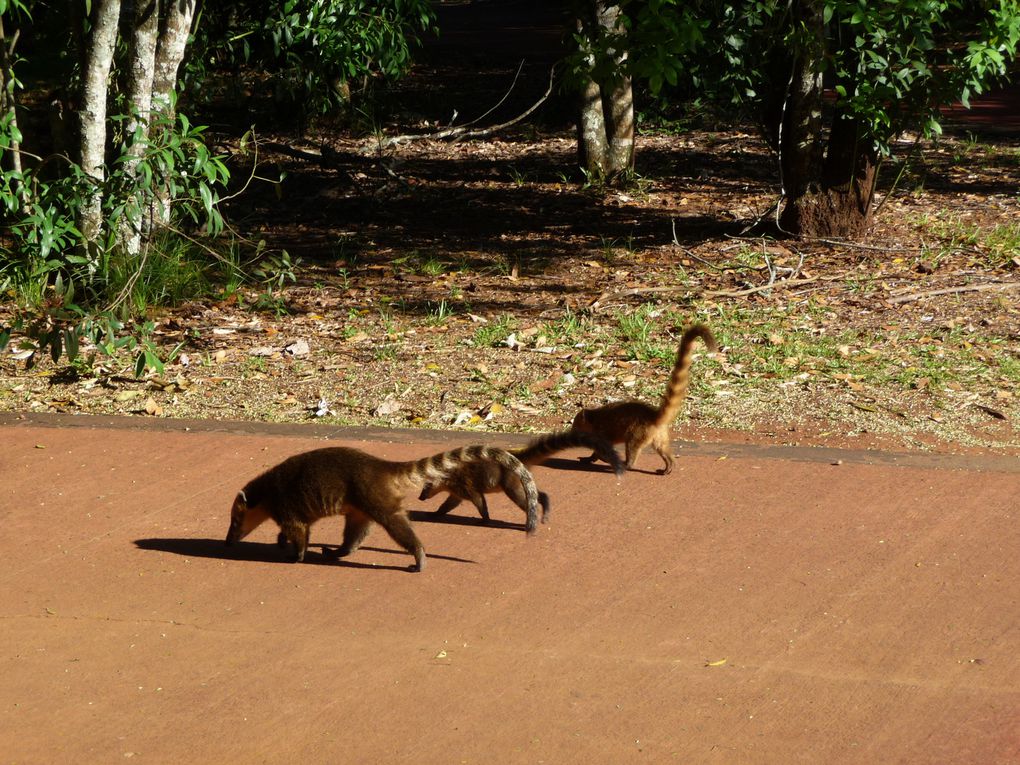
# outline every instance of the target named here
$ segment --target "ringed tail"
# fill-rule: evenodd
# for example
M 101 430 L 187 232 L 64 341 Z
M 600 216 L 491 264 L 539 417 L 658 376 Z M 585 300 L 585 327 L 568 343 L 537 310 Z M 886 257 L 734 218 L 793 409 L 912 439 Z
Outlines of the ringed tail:
M 672 423 L 679 411 L 688 390 L 692 347 L 695 340 L 700 337 L 711 352 L 717 351 L 718 346 L 710 330 L 705 325 L 697 324 L 687 329 L 682 336 L 678 349 L 675 363 L 654 424 L 657 428 Z

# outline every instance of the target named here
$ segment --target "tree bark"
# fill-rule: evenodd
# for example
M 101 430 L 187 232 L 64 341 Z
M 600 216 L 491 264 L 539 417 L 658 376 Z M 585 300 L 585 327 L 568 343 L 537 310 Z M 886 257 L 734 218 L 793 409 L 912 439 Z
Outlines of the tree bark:
M 870 140 L 862 139 L 862 127 L 857 121 L 837 116 L 830 131 L 819 187 L 789 198 L 780 218 L 780 224 L 784 230 L 801 236 L 828 238 L 860 238 L 870 226 L 872 218 L 872 204 L 878 168 L 878 154 Z
M 578 158 L 580 167 L 592 178 L 611 181 L 632 169 L 634 160 L 634 127 L 632 79 L 625 73 L 627 54 L 625 44 L 626 32 L 619 5 L 601 0 L 593 0 L 588 18 L 578 20 L 578 29 L 586 40 L 590 51 L 587 62 L 590 74 L 582 80 L 578 125 Z M 605 47 L 607 60 L 597 61 L 594 52 Z
M 164 0 L 166 4 L 165 16 L 157 45 L 153 86 L 153 108 L 162 114 L 163 124 L 171 125 L 175 117 L 176 107 L 175 93 L 179 68 L 183 61 L 196 9 L 196 0 Z M 170 190 L 164 185 L 157 189 L 151 202 L 147 219 L 153 226 L 162 227 L 170 221 Z
M 793 21 L 804 34 L 791 67 L 782 107 L 777 139 L 784 205 L 778 222 L 783 231 L 800 236 L 830 238 L 857 238 L 865 233 L 871 222 L 871 205 L 877 173 L 878 157 L 873 145 L 865 139 L 862 125 L 837 113 L 833 117 L 827 141 L 823 143 L 822 104 L 822 75 L 825 66 L 826 32 L 823 17 L 823 4 L 817 0 L 801 0 L 793 5 Z M 843 83 L 849 91 L 853 89 L 853 83 Z
M 13 69 L 12 57 L 18 36 L 17 30 L 10 43 L 8 43 L 2 16 L 0 16 L 0 109 L 8 114 L 12 130 L 18 132 L 17 107 L 15 96 L 16 79 Z M 12 138 L 9 149 L 10 169 L 20 176 L 23 170 L 20 146 L 20 142 Z M 19 182 L 19 195 L 22 200 L 23 210 L 28 211 L 28 200 L 26 190 Z
M 626 73 L 627 51 L 625 46 L 626 32 L 620 6 L 599 1 L 596 5 L 596 17 L 601 30 L 612 41 L 606 52 L 612 65 L 602 89 L 608 148 L 608 161 L 607 173 L 610 180 L 633 169 L 634 153 L 634 127 L 632 79 Z
M 127 105 L 129 117 L 126 130 L 127 158 L 124 164 L 125 172 L 132 177 L 136 174 L 138 165 L 148 146 L 149 131 L 153 101 L 153 89 L 159 22 L 159 0 L 133 0 L 132 30 L 129 48 L 129 73 L 127 87 Z M 137 190 L 125 208 L 124 227 L 122 231 L 122 243 L 128 256 L 133 257 L 139 253 L 143 237 L 150 227 L 146 221 L 149 204 L 148 196 L 145 190 Z
M 591 177 L 601 179 L 607 175 L 609 163 L 609 150 L 602 103 L 601 87 L 592 77 L 587 77 L 582 84 L 578 125 L 578 164 Z
M 94 0 L 93 9 L 92 30 L 87 47 L 80 115 L 80 154 L 82 171 L 92 180 L 92 187 L 88 190 L 80 212 L 79 229 L 90 252 L 94 251 L 102 235 L 102 185 L 105 179 L 105 160 L 107 101 L 107 86 L 113 59 L 120 13 L 120 0 Z
M 153 106 L 172 117 L 171 95 L 176 89 L 178 71 L 183 60 L 196 8 L 196 0 L 168 0 L 165 20 L 159 37 L 155 63 L 155 74 L 153 84 Z

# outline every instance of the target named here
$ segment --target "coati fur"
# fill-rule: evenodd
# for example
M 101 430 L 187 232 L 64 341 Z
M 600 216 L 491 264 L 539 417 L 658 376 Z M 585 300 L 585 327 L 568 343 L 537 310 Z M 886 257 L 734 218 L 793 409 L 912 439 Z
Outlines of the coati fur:
M 465 465 L 476 463 L 498 465 L 516 478 L 521 485 L 528 514 L 527 532 L 532 533 L 537 525 L 537 490 L 530 473 L 517 458 L 503 450 L 482 446 L 470 446 L 437 454 L 421 460 L 402 462 L 384 460 L 350 447 L 328 447 L 297 454 L 269 469 L 245 485 L 233 501 L 230 525 L 226 539 L 228 545 L 243 539 L 269 517 L 281 528 L 277 542 L 283 547 L 289 542 L 293 549 L 292 561 L 303 561 L 308 546 L 310 526 L 326 516 L 342 515 L 346 517 L 342 544 L 332 557 L 343 557 L 356 551 L 366 536 L 373 522 L 381 525 L 394 541 L 415 557 L 412 570 L 422 571 L 425 565 L 425 552 L 401 504 L 406 493 L 426 483 L 442 481 Z
M 450 473 L 443 482 L 426 482 L 418 499 L 425 501 L 445 491 L 450 493 L 434 514 L 441 515 L 447 514 L 464 500 L 469 500 L 475 505 L 484 521 L 490 520 L 485 494 L 503 491 L 513 502 L 526 511 L 525 499 L 521 483 L 515 473 L 492 461 L 466 463 Z M 538 464 L 557 452 L 576 447 L 588 447 L 603 460 L 611 465 L 618 476 L 623 474 L 623 465 L 616 451 L 608 441 L 596 435 L 577 431 L 563 431 L 536 438 L 526 446 L 508 451 L 525 465 Z M 542 508 L 542 523 L 548 520 L 550 509 L 549 497 L 544 491 L 538 491 L 538 500 Z
M 674 458 L 670 445 L 672 423 L 679 411 L 688 389 L 692 347 L 695 340 L 701 338 L 712 353 L 719 349 L 710 330 L 703 325 L 694 325 L 684 332 L 679 345 L 676 358 L 665 393 L 658 409 L 638 400 L 615 402 L 601 407 L 581 410 L 573 421 L 572 430 L 599 435 L 613 444 L 625 444 L 625 468 L 631 469 L 640 453 L 649 444 L 666 463 L 659 473 L 668 474 L 673 468 Z M 594 461 L 601 456 L 594 452 L 586 461 Z

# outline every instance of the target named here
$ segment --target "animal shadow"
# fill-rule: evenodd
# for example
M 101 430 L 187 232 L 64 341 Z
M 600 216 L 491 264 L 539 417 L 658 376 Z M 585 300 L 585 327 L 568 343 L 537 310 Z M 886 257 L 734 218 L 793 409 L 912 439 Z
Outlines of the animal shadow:
M 140 549 L 164 552 L 195 558 L 206 558 L 276 563 L 290 563 L 285 552 L 273 542 L 253 542 L 239 541 L 228 547 L 222 539 L 192 538 L 148 538 L 135 540 L 134 544 Z M 409 566 L 395 565 L 377 565 L 344 558 L 337 559 L 326 556 L 326 550 L 336 547 L 322 544 L 311 544 L 305 554 L 304 564 L 335 566 L 361 569 L 407 571 Z M 456 562 L 473 563 L 473 560 L 431 553 L 427 553 L 428 557 Z M 396 554 L 407 556 L 406 551 L 363 546 L 361 550 Z

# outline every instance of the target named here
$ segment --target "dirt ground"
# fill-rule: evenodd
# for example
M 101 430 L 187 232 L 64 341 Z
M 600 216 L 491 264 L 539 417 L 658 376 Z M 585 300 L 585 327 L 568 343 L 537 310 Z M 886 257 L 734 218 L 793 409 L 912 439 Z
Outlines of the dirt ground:
M 0 419 L 0 512 L 6 532 L 0 538 L 0 748 L 9 763 L 212 762 L 620 763 L 625 762 L 1016 763 L 1020 757 L 1020 665 L 1017 622 L 1020 473 L 1015 459 L 798 449 L 755 444 L 686 443 L 673 476 L 633 472 L 622 478 L 581 469 L 571 454 L 536 469 L 538 484 L 552 495 L 552 520 L 528 539 L 519 511 L 502 498 L 490 502 L 495 523 L 486 528 L 467 510 L 433 523 L 416 501 L 410 505 L 430 559 L 424 574 L 408 573 L 409 558 L 376 528 L 360 552 L 341 565 L 326 563 L 317 545 L 340 541 L 337 521 L 316 525 L 306 564 L 282 563 L 268 527 L 229 551 L 223 544 L 232 494 L 256 472 L 292 453 L 331 441 L 396 459 L 422 456 L 464 441 L 464 434 L 145 420 L 3 415 Z

